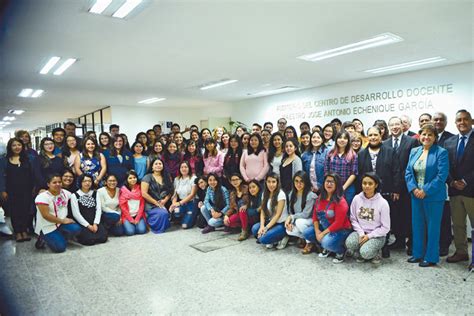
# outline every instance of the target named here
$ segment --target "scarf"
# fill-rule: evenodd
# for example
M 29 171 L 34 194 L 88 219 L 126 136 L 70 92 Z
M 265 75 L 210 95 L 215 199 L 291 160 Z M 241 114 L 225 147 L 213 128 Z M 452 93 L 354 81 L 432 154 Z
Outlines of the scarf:
M 127 187 L 128 186 L 123 185 L 120 190 L 119 203 L 121 204 L 130 200 L 141 200 L 142 198 L 141 190 L 139 185 L 137 184 L 132 188 L 131 192 Z

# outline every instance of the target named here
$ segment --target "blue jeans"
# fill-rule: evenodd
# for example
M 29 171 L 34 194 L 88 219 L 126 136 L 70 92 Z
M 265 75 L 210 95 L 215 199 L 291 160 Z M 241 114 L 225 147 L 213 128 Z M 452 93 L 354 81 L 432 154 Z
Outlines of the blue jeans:
M 332 232 L 324 236 L 320 243 L 323 248 L 329 251 L 339 254 L 343 254 L 345 251 L 345 241 L 351 232 L 351 230 L 343 229 L 336 232 Z M 319 243 L 316 238 L 314 226 L 309 226 L 303 233 L 305 239 L 313 243 Z
M 344 196 L 349 207 L 349 210 L 353 199 L 354 199 L 356 193 L 356 189 L 354 184 L 351 184 L 344 192 Z
M 286 229 L 284 225 L 284 223 L 277 223 L 262 236 L 258 239 L 258 232 L 260 228 L 260 222 L 255 224 L 254 224 L 252 228 L 252 233 L 258 240 L 261 244 L 273 244 L 280 241 L 281 240 L 287 235 L 286 233 Z
M 145 234 L 146 232 L 146 224 L 144 219 L 142 218 L 137 225 L 131 223 L 127 220 L 124 220 L 123 225 L 124 234 L 127 236 L 131 236 L 137 234 Z
M 190 202 L 183 204 L 177 208 L 175 210 L 173 213 L 173 217 L 181 219 L 181 224 L 184 229 L 192 228 L 195 224 L 198 213 L 198 209 L 197 204 L 195 201 L 190 201 Z
M 124 233 L 123 225 L 121 224 L 117 224 L 120 220 L 121 216 L 117 213 L 113 213 L 103 212 L 101 217 L 101 221 L 109 233 L 115 236 L 122 236 Z
M 413 257 L 424 260 L 428 262 L 435 263 L 439 263 L 439 245 L 441 222 L 444 205 L 444 201 L 426 201 L 418 199 L 412 196 L 412 219 L 413 241 Z
M 216 227 L 224 226 L 223 225 L 223 219 L 224 215 L 223 215 L 219 218 L 213 218 L 211 214 L 211 211 L 206 208 L 204 204 L 201 209 L 201 213 L 206 220 L 209 226 Z
M 45 234 L 41 233 L 41 235 L 48 246 L 52 251 L 56 253 L 60 253 L 65 251 L 67 246 L 67 239 L 71 239 L 76 236 L 80 233 L 82 229 L 80 225 L 76 223 L 69 224 L 63 224 L 58 227 L 55 231 Z

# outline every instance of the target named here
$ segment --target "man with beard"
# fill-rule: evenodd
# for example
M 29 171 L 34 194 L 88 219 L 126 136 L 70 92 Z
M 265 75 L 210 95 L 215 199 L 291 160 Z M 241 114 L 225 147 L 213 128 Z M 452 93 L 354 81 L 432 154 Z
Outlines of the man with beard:
M 411 150 L 419 145 L 417 140 L 404 134 L 403 129 L 402 120 L 398 117 L 391 117 L 388 124 L 391 135 L 384 143 L 384 146 L 394 149 L 398 160 L 401 172 L 401 188 L 399 200 L 393 203 L 393 208 L 391 204 L 391 230 L 396 238 L 396 242 L 389 247 L 392 249 L 404 249 L 408 246 L 407 254 L 411 256 L 412 250 L 411 240 L 412 236 L 412 212 L 410 195 L 407 189 L 405 178 L 405 172 L 408 162 Z
M 394 202 L 398 201 L 400 196 L 402 180 L 400 166 L 394 149 L 388 146 L 383 146 L 381 130 L 376 126 L 372 126 L 368 131 L 368 147 L 362 150 L 358 154 L 358 174 L 362 175 L 368 172 L 374 172 L 381 178 L 380 191 L 381 195 L 388 201 L 391 209 L 393 209 Z M 390 254 L 387 244 L 382 249 L 382 257 L 387 258 L 391 255 Z M 362 191 L 360 179 L 357 186 L 357 192 Z M 387 235 L 387 241 L 389 236 Z

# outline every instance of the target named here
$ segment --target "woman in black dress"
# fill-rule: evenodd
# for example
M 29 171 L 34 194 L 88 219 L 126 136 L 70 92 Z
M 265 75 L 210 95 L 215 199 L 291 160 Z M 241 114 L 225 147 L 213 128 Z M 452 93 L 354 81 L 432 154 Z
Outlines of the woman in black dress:
M 16 235 L 16 241 L 20 242 L 32 240 L 27 233 L 28 227 L 31 226 L 32 219 L 30 210 L 31 208 L 33 183 L 32 178 L 32 169 L 22 140 L 18 138 L 13 138 L 8 141 L 7 148 L 7 155 L 0 160 L 0 187 L 1 197 L 8 213 L 10 214 L 13 228 Z
M 60 156 L 56 156 L 53 152 L 55 147 L 53 139 L 46 137 L 41 140 L 40 147 L 40 152 L 39 156 L 34 159 L 33 164 L 33 170 L 35 190 L 37 192 L 48 189 L 47 184 L 47 177 L 52 174 L 62 174 L 65 169 L 64 161 Z

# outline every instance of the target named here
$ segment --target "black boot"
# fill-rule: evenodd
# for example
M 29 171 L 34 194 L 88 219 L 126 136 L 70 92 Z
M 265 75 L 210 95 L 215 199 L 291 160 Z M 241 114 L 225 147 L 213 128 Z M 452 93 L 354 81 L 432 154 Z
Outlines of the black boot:
M 390 258 L 390 250 L 388 246 L 386 244 L 382 249 L 382 257 L 385 258 Z

